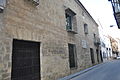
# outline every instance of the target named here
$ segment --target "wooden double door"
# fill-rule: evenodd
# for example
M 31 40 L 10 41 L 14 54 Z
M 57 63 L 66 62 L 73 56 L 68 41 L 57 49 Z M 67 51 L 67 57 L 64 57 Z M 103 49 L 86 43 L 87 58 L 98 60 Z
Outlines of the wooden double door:
M 36 42 L 29 41 L 17 40 L 14 39 L 13 42 L 13 46 L 12 61 L 12 67 L 11 80 L 41 80 L 40 77 L 40 43 Z

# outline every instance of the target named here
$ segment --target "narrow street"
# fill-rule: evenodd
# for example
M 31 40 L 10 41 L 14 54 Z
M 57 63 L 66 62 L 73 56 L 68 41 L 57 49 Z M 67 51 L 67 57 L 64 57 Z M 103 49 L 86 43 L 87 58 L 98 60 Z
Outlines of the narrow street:
M 115 61 L 107 62 L 104 64 L 102 64 L 96 68 L 93 69 L 85 73 L 71 79 L 69 80 L 120 80 L 120 60 L 113 60 Z

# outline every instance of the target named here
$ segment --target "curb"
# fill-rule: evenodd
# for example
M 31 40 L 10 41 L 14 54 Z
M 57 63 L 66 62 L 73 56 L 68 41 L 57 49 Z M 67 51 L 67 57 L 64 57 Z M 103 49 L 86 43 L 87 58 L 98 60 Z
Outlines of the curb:
M 74 74 L 69 75 L 69 76 L 64 77 L 60 79 L 57 80 L 69 80 L 80 75 L 93 69 L 99 66 L 100 65 L 104 64 L 105 63 L 101 63 L 99 64 L 98 64 L 89 68 L 83 70 Z

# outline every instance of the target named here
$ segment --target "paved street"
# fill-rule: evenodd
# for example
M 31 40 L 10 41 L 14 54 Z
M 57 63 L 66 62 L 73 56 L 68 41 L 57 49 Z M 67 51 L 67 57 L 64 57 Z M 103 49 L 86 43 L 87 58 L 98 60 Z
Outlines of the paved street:
M 114 60 L 116 61 L 107 62 L 104 64 L 102 64 L 96 68 L 95 68 L 91 70 L 76 77 L 69 80 L 120 80 L 120 60 Z

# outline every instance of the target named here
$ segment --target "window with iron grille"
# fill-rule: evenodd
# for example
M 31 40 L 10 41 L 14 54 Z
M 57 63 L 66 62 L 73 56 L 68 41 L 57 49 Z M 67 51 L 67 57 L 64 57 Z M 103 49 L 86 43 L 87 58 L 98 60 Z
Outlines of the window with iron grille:
M 6 0 L 0 0 L 0 6 L 5 7 L 6 5 Z
M 66 29 L 68 30 L 72 30 L 72 16 L 66 13 Z
M 76 33 L 77 32 L 77 28 L 76 15 L 75 17 L 76 13 L 75 13 L 70 9 L 69 8 L 65 10 L 66 23 L 66 30 L 69 31 Z
M 88 34 L 88 25 L 86 24 L 84 24 L 84 33 L 87 34 Z

